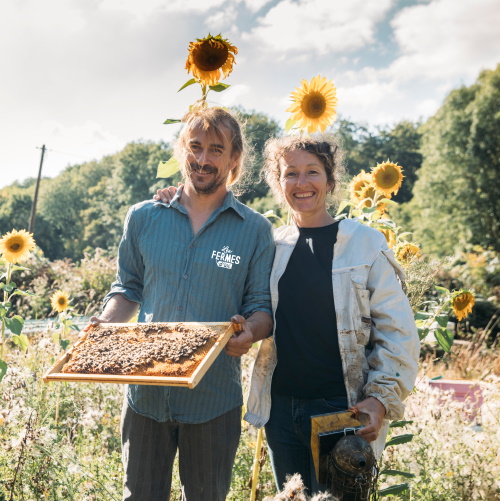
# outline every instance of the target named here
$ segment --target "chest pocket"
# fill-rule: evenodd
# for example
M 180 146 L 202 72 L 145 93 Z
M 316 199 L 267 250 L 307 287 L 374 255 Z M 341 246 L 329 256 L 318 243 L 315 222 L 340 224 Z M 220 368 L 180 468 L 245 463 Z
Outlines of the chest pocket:
M 370 336 L 371 326 L 370 303 L 370 291 L 366 289 L 366 278 L 358 275 L 351 275 L 351 290 L 355 330 L 358 344 L 365 346 L 368 344 Z

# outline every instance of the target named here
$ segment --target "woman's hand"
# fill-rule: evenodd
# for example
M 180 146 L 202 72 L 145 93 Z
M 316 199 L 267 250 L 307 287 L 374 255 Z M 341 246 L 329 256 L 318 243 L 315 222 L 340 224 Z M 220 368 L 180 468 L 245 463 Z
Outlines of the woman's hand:
M 154 200 L 163 202 L 164 203 L 170 203 L 174 197 L 177 191 L 177 188 L 170 186 L 170 187 L 162 189 L 157 190 L 157 192 L 153 197 Z M 179 182 L 177 186 L 182 188 L 183 184 Z
M 373 397 L 368 397 L 368 398 L 356 404 L 353 408 L 369 416 L 369 424 L 363 428 L 357 430 L 356 434 L 363 438 L 368 442 L 371 442 L 376 440 L 383 422 L 384 417 L 386 413 L 385 407 L 383 405 L 380 401 Z

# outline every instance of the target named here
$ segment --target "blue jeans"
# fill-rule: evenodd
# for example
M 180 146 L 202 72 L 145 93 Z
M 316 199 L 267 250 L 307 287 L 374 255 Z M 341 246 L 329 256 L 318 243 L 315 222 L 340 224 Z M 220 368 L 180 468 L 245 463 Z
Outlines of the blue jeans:
M 348 410 L 347 397 L 336 397 L 332 399 L 305 399 L 273 394 L 270 418 L 265 427 L 271 462 L 278 491 L 281 491 L 288 475 L 299 473 L 310 495 L 326 490 L 327 486 L 317 482 L 311 450 L 311 416 Z

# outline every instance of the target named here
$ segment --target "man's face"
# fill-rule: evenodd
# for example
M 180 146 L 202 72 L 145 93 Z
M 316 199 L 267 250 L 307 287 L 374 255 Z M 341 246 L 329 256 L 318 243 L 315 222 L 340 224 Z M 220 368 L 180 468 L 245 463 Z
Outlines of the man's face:
M 230 172 L 236 165 L 238 159 L 231 155 L 232 148 L 230 143 L 231 131 L 223 125 L 219 127 L 220 137 L 212 131 L 206 131 L 201 127 L 196 127 L 187 132 L 186 145 L 187 150 L 186 159 L 186 168 L 188 180 L 198 194 L 208 195 L 214 193 L 223 186 L 225 187 Z

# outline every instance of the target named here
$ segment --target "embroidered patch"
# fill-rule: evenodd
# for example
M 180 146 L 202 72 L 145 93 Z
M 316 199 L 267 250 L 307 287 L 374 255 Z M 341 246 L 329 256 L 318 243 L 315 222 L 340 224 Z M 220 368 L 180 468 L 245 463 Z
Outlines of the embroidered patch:
M 237 265 L 240 263 L 241 257 L 234 254 L 232 250 L 228 246 L 224 246 L 221 251 L 212 250 L 211 259 L 215 259 L 217 266 L 223 268 L 232 269 L 233 265 Z

